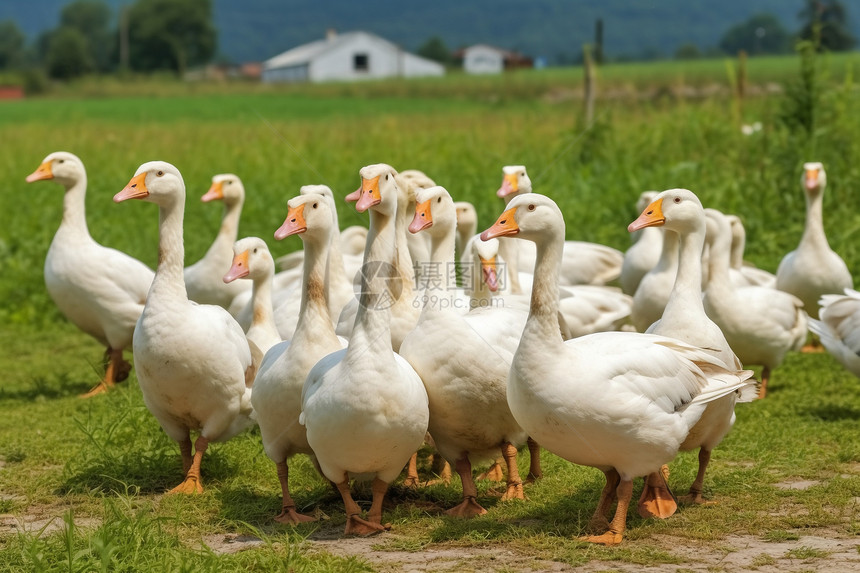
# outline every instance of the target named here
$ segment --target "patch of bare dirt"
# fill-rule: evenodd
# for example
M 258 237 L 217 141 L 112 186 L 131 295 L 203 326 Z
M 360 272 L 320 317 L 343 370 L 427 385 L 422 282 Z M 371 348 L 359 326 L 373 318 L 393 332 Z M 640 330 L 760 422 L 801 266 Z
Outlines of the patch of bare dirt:
M 264 545 L 264 541 L 255 536 L 250 535 L 232 534 L 215 534 L 203 536 L 203 543 L 216 554 L 232 554 L 243 550 L 257 548 Z
M 787 490 L 805 490 L 811 487 L 819 485 L 823 482 L 819 480 L 789 480 L 781 482 L 773 484 L 776 488 Z
M 30 508 L 24 513 L 15 515 L 11 514 L 0 514 L 0 536 L 22 532 L 46 535 L 62 530 L 65 526 L 63 515 L 68 508 L 53 506 L 36 506 Z M 98 527 L 102 521 L 94 518 L 74 516 L 74 525 L 78 528 L 91 528 Z

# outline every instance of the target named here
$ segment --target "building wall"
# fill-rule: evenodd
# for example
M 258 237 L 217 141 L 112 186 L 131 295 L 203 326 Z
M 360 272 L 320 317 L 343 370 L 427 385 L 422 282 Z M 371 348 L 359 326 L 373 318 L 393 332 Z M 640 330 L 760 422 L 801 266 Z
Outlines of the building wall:
M 261 78 L 263 82 L 304 82 L 308 81 L 309 75 L 309 68 L 307 64 L 288 67 L 265 69 L 262 72 Z
M 338 46 L 316 57 L 310 64 L 309 79 L 314 82 L 333 81 L 348 81 L 364 79 L 375 79 L 400 76 L 411 77 L 426 75 L 444 75 L 444 67 L 434 62 L 426 62 L 422 59 L 400 49 L 386 41 L 366 34 L 359 34 L 351 41 Z
M 472 74 L 493 74 L 502 73 L 504 66 L 504 61 L 503 54 L 493 48 L 486 46 L 473 46 L 464 50 L 463 64 L 464 72 Z

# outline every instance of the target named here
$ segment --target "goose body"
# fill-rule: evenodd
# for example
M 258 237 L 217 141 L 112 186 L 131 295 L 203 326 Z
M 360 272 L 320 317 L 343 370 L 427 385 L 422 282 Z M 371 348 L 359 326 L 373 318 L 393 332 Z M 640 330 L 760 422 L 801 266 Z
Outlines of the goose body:
M 729 277 L 729 262 L 731 237 L 730 224 L 724 215 L 717 211 L 706 209 L 711 246 L 709 260 L 710 267 L 709 280 L 704 296 L 703 302 L 706 313 L 720 328 L 729 344 L 744 365 L 763 364 L 760 397 L 764 397 L 771 370 L 780 365 L 789 350 L 799 350 L 806 338 L 807 318 L 803 304 L 798 298 L 784 291 L 755 286 L 735 287 Z
M 135 325 L 143 309 L 154 274 L 146 265 L 122 252 L 98 244 L 89 233 L 85 213 L 86 171 L 82 162 L 77 156 L 67 152 L 55 152 L 47 156 L 36 171 L 27 177 L 27 181 L 52 180 L 64 186 L 63 218 L 47 252 L 44 268 L 44 278 L 49 295 L 66 318 L 81 330 L 97 340 L 106 347 L 106 356 L 110 359 L 103 380 L 84 396 L 91 396 L 102 392 L 128 376 L 131 366 L 123 360 L 123 350 L 131 346 Z
M 345 533 L 367 535 L 382 531 L 382 502 L 388 486 L 399 474 L 411 456 L 421 445 L 426 434 L 429 416 L 427 393 L 419 376 L 408 362 L 393 351 L 389 327 L 391 299 L 397 296 L 399 272 L 364 273 L 362 277 L 361 301 L 348 347 L 323 357 L 309 372 L 303 389 L 301 423 L 306 426 L 308 442 L 315 453 L 323 474 L 336 485 L 343 498 L 348 518 Z M 384 270 L 396 256 L 395 247 L 397 199 L 398 192 L 394 169 L 384 163 L 361 168 L 362 188 L 355 207 L 360 211 L 370 210 L 370 228 L 365 256 L 365 265 Z M 359 518 L 360 510 L 350 494 L 350 477 L 373 480 L 373 501 L 367 520 Z
M 487 512 L 475 499 L 477 492 L 472 475 L 472 465 L 479 461 L 496 459 L 501 452 L 508 469 L 507 491 L 503 499 L 524 498 L 516 462 L 517 447 L 527 441 L 527 435 L 514 419 L 506 400 L 506 382 L 510 364 L 525 322 L 526 310 L 503 307 L 476 309 L 464 314 L 456 312 L 450 304 L 442 304 L 446 291 L 428 285 L 423 309 L 416 328 L 405 337 L 399 353 L 412 365 L 423 381 L 429 398 L 429 430 L 436 448 L 457 471 L 463 484 L 463 502 L 447 512 L 452 515 L 471 516 Z M 444 268 L 454 263 L 456 226 L 456 208 L 448 192 L 442 186 L 418 190 L 415 214 L 409 229 L 412 233 L 423 232 L 431 237 L 431 262 Z
M 853 288 L 853 279 L 842 258 L 830 248 L 824 229 L 822 212 L 823 194 L 826 184 L 826 175 L 821 163 L 805 163 L 802 181 L 806 199 L 806 222 L 803 234 L 797 249 L 787 254 L 780 263 L 776 275 L 776 285 L 778 289 L 792 294 L 801 300 L 808 315 L 813 318 L 818 318 L 819 300 L 824 294 L 841 294 L 847 288 Z
M 705 314 L 701 288 L 702 264 L 701 260 L 706 236 L 706 216 L 698 197 L 687 189 L 671 189 L 658 194 L 651 203 L 643 208 L 642 215 L 627 228 L 632 232 L 660 226 L 665 232 L 678 235 L 680 241 L 679 264 L 674 285 L 661 318 L 652 324 L 645 333 L 672 337 L 702 349 L 721 361 L 728 369 L 739 370 L 743 368 L 719 327 Z M 754 381 L 750 380 L 750 385 L 708 403 L 702 416 L 690 431 L 679 449 L 683 451 L 699 448 L 699 471 L 684 501 L 703 504 L 702 491 L 705 472 L 710 460 L 711 451 L 719 444 L 735 423 L 734 407 L 737 401 L 749 401 L 753 399 Z M 640 501 L 640 513 L 665 517 L 659 502 L 655 504 Z M 661 481 L 649 477 L 646 490 Z
M 329 201 L 322 195 L 302 194 L 288 201 L 289 211 L 284 223 L 274 234 L 278 240 L 297 233 L 304 243 L 303 278 L 298 324 L 291 339 L 274 346 L 266 355 L 255 380 L 251 399 L 260 428 L 264 449 L 271 460 L 276 463 L 283 496 L 282 512 L 274 519 L 284 523 L 295 523 L 311 520 L 306 516 L 299 514 L 289 492 L 287 458 L 297 453 L 313 455 L 304 426 L 299 423 L 302 400 L 302 390 L 307 374 L 320 359 L 342 347 L 334 331 L 328 307 L 328 286 L 325 279 L 332 261 L 328 254 L 332 233 Z
M 232 247 L 237 238 L 239 221 L 245 196 L 244 187 L 239 177 L 233 174 L 221 174 L 213 176 L 210 188 L 201 198 L 202 202 L 224 201 L 224 212 L 219 230 L 212 244 L 201 259 L 184 269 L 184 278 L 189 299 L 202 304 L 214 304 L 228 309 L 236 296 L 243 292 L 250 290 L 252 285 L 249 281 L 236 281 L 226 284 L 222 279 L 226 269 L 230 268 L 233 256 Z
M 534 194 L 513 199 L 497 222 L 481 236 L 488 239 L 502 234 L 534 241 L 538 251 L 530 314 L 511 367 L 508 382 L 508 402 L 516 419 L 528 434 L 547 449 L 572 462 L 601 469 L 608 478 L 592 522 L 606 532 L 586 540 L 597 543 L 616 544 L 622 540 L 634 477 L 651 473 L 673 458 L 709 402 L 742 387 L 751 373 L 729 371 L 713 356 L 687 344 L 667 337 L 626 332 L 597 333 L 563 342 L 555 327 L 557 308 L 556 286 L 564 237 L 564 220 L 556 204 L 547 197 Z M 614 494 L 618 497 L 618 506 L 611 524 L 605 518 Z
M 170 163 L 155 161 L 141 165 L 128 185 L 114 197 L 115 203 L 135 198 L 158 204 L 159 208 L 159 261 L 145 307 L 135 328 L 133 345 L 138 377 L 145 404 L 167 434 L 179 443 L 186 479 L 172 491 L 183 493 L 201 492 L 200 465 L 209 442 L 226 440 L 252 425 L 252 413 L 250 384 L 254 376 L 251 353 L 244 332 L 229 313 L 220 306 L 195 304 L 188 299 L 183 278 L 184 247 L 182 237 L 185 188 L 180 172 Z M 190 432 L 198 430 L 199 434 L 192 458 Z
M 822 296 L 820 303 L 819 319 L 809 319 L 809 327 L 812 332 L 819 336 L 822 344 L 845 368 L 856 376 L 860 377 L 860 292 L 852 289 L 846 289 L 844 295 L 831 294 Z

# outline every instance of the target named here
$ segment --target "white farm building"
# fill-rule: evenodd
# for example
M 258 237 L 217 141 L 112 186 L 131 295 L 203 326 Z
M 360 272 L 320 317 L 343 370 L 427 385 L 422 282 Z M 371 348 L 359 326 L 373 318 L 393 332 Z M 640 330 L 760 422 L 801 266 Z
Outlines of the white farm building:
M 444 65 L 407 52 L 393 43 L 373 34 L 360 31 L 338 34 L 330 30 L 324 39 L 298 46 L 263 62 L 262 82 L 307 82 L 348 81 L 394 77 L 442 76 L 445 72 Z
M 467 74 L 499 74 L 505 70 L 533 66 L 532 59 L 515 52 L 484 44 L 477 44 L 465 48 L 456 53 L 454 57 L 462 58 L 463 68 Z

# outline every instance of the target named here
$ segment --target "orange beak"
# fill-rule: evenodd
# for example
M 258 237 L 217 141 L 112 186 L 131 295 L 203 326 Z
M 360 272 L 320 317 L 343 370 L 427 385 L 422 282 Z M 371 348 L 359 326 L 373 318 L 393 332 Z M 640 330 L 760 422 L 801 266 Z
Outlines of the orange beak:
M 515 219 L 516 207 L 504 211 L 493 226 L 481 233 L 480 237 L 483 241 L 502 236 L 511 236 L 519 233 L 519 228 Z
M 130 199 L 141 199 L 146 197 L 150 194 L 145 185 L 146 172 L 142 172 L 132 178 L 126 186 L 118 193 L 114 196 L 113 201 L 117 203 Z
M 213 182 L 209 189 L 201 198 L 201 202 L 209 202 L 215 200 L 221 200 L 224 198 L 223 191 L 223 182 Z
M 32 173 L 26 177 L 26 182 L 33 182 L 41 180 L 53 179 L 53 175 L 52 171 L 51 162 L 44 162 Z
M 235 255 L 233 259 L 232 266 L 228 272 L 223 278 L 224 283 L 229 283 L 237 279 L 248 276 L 249 272 L 250 272 L 248 263 L 249 251 L 247 250 Z
M 518 192 L 518 180 L 516 174 L 505 174 L 503 180 L 502 186 L 500 188 L 497 192 L 497 197 L 503 198 L 513 193 Z
M 665 222 L 665 218 L 662 212 L 662 197 L 647 206 L 637 219 L 628 225 L 628 231 L 632 232 L 646 227 L 663 225 Z
M 379 187 L 379 175 L 374 178 L 369 180 L 367 179 L 362 179 L 362 184 L 360 192 L 360 196 L 356 204 L 356 210 L 361 213 L 372 207 L 381 203 L 381 195 Z
M 345 197 L 345 201 L 350 202 L 357 202 L 361 195 L 362 187 L 359 187 L 358 189 L 350 193 L 346 196 Z
M 431 208 L 431 200 L 426 201 L 416 205 L 415 213 L 413 219 L 408 228 L 410 232 L 414 234 L 432 226 L 433 224 Z
M 489 259 L 486 259 L 479 257 L 481 263 L 482 273 L 482 279 L 492 293 L 498 291 L 498 281 L 496 261 L 496 257 L 495 256 Z
M 276 230 L 274 235 L 277 240 L 281 240 L 289 236 L 302 233 L 308 229 L 303 214 L 305 202 L 295 207 L 290 208 L 283 224 Z
M 818 181 L 819 169 L 810 169 L 805 171 L 805 184 L 807 189 L 810 190 L 815 189 L 818 185 Z

